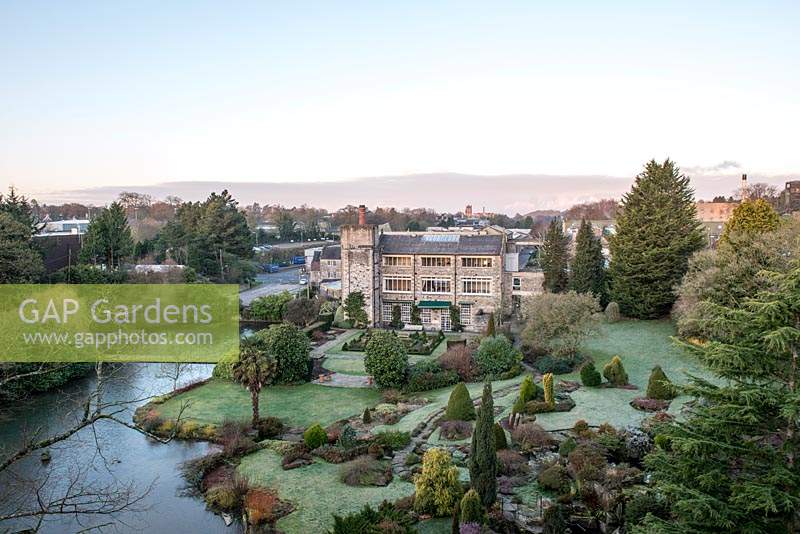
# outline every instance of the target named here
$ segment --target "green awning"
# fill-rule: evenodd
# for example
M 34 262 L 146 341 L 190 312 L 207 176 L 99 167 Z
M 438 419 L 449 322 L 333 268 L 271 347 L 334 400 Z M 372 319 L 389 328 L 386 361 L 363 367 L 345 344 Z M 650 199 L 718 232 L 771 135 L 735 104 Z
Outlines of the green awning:
M 435 309 L 449 309 L 451 303 L 448 301 L 424 300 L 419 302 L 417 306 L 420 308 Z

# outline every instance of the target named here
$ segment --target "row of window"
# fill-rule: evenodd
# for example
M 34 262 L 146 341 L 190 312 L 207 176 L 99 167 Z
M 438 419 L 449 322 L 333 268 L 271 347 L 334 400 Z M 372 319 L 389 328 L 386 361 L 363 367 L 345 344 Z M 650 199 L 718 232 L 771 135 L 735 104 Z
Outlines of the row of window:
M 381 311 L 382 321 L 385 323 L 391 323 L 394 308 L 399 306 L 401 321 L 407 324 L 411 322 L 411 312 L 412 304 L 405 302 L 403 303 L 383 303 Z M 472 326 L 472 304 L 462 302 L 459 306 L 461 324 L 465 326 Z M 439 315 L 441 329 L 445 331 L 450 331 L 452 327 L 449 310 L 441 310 Z M 423 325 L 428 325 L 432 324 L 432 311 L 429 307 L 421 309 L 420 317 Z
M 461 266 L 468 268 L 490 268 L 493 264 L 493 257 L 461 257 Z M 452 257 L 446 256 L 421 256 L 420 260 L 422 267 L 448 267 L 452 266 Z M 383 265 L 387 266 L 408 267 L 412 267 L 413 256 L 396 256 L 388 255 L 383 257 Z
M 462 277 L 461 282 L 460 293 L 474 295 L 492 295 L 492 290 L 491 277 Z M 444 294 L 452 293 L 452 280 L 449 278 L 421 277 L 421 293 Z M 393 292 L 412 293 L 412 278 L 404 276 L 385 276 L 383 279 L 383 290 L 386 292 Z

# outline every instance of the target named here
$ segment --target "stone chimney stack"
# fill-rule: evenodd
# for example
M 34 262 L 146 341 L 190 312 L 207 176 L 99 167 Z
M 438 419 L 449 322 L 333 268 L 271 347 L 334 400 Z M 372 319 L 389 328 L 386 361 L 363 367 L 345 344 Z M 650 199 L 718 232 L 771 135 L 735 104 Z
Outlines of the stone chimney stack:
M 366 225 L 366 206 L 362 204 L 363 205 L 359 205 L 358 210 L 358 225 L 362 225 L 360 226 Z
M 748 193 L 747 174 L 742 174 L 741 181 L 741 196 L 742 200 L 747 200 L 748 196 Z

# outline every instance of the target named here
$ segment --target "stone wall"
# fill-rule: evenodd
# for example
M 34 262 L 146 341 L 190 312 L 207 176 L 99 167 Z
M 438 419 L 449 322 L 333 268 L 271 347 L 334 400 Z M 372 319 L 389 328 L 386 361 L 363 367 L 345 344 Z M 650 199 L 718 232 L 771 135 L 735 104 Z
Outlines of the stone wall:
M 371 325 L 376 323 L 376 312 L 380 309 L 376 304 L 377 300 L 378 282 L 379 275 L 376 263 L 377 232 L 375 225 L 346 225 L 341 228 L 341 248 L 342 300 L 346 299 L 351 292 L 360 291 L 365 295 L 365 309 Z

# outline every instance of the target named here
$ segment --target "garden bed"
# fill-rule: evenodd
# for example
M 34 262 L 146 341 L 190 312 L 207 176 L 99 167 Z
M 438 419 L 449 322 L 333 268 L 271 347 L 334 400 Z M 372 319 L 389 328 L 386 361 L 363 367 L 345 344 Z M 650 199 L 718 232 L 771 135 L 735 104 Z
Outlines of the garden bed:
M 427 356 L 431 355 L 440 344 L 445 341 L 446 337 L 444 333 L 440 331 L 434 334 L 429 334 L 425 332 L 413 332 L 407 335 L 403 333 L 397 335 L 404 344 L 409 355 L 418 355 Z M 344 343 L 341 350 L 353 352 L 365 352 L 367 344 L 372 334 L 372 330 L 368 329 L 359 336 Z

